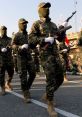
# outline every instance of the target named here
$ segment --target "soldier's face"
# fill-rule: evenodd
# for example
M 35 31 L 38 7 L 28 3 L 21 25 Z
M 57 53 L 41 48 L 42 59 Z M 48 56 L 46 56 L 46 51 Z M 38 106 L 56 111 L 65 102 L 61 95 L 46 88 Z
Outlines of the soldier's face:
M 49 8 L 43 8 L 45 7 L 39 9 L 39 13 L 42 17 L 47 18 L 49 15 Z
M 3 36 L 7 34 L 7 30 L 5 30 L 1 29 L 1 36 Z
M 27 27 L 27 23 L 20 23 L 19 25 L 19 29 L 23 31 L 24 29 L 25 31 Z

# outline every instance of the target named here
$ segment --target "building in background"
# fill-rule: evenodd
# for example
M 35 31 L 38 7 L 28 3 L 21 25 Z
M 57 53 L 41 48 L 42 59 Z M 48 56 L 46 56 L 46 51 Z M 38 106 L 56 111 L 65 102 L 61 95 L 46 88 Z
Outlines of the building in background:
M 72 48 L 76 48 L 77 47 L 77 43 L 80 36 L 80 32 L 76 32 L 74 33 L 75 32 L 71 32 L 67 34 L 67 36 L 69 40 L 71 46 L 71 50 Z

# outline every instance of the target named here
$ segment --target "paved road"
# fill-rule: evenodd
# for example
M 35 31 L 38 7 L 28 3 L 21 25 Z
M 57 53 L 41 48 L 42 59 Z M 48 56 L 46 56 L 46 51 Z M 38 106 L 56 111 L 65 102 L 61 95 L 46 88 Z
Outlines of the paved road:
M 45 78 L 44 76 L 38 77 L 35 80 L 30 91 L 31 92 L 32 102 L 33 103 L 28 104 L 24 103 L 22 94 L 20 86 L 20 79 L 19 79 L 17 74 L 15 74 L 12 83 L 13 87 L 13 91 L 6 93 L 8 94 L 4 96 L 0 96 L 0 117 L 49 117 L 49 116 L 46 110 L 47 106 L 46 103 L 43 102 L 41 98 L 43 94 L 45 91 L 45 87 L 46 81 L 45 83 Z M 82 117 L 82 77 L 80 76 L 68 75 L 68 82 L 64 82 L 62 86 L 59 89 L 54 95 L 55 97 L 54 101 L 56 101 L 56 108 L 55 108 L 58 114 L 58 117 Z

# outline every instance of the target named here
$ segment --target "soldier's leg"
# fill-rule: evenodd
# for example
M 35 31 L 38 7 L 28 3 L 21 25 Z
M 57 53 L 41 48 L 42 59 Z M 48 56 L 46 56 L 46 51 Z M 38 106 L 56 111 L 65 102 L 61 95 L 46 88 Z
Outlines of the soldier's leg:
M 27 78 L 27 59 L 26 61 L 24 60 L 19 60 L 18 67 L 18 71 L 21 82 L 21 87 L 24 97 L 24 101 L 27 103 L 31 102 L 30 94 L 27 87 L 28 87 Z
M 56 65 L 54 66 L 56 66 L 55 71 L 56 85 L 55 87 L 54 85 L 54 89 L 55 91 L 60 87 L 64 80 L 64 69 L 60 60 L 58 61 L 56 61 Z
M 18 73 L 17 61 L 17 56 L 15 55 L 13 56 L 14 66 L 15 72 Z
M 28 87 L 27 78 L 27 70 L 26 69 L 22 69 L 20 73 L 19 74 L 21 82 L 21 88 L 23 92 L 24 97 L 24 101 L 27 103 L 31 102 L 31 101 L 30 98 L 31 100 L 30 93 L 27 87 Z
M 21 82 L 21 88 L 23 92 L 27 90 L 27 70 L 26 69 L 22 69 L 19 74 Z
M 3 65 L 0 69 L 0 80 L 1 90 L 2 90 L 0 94 L 3 95 L 5 95 L 5 67 Z
M 66 71 L 68 68 L 68 57 L 66 55 L 64 58 L 64 67 L 63 65 L 64 71 L 64 80 L 65 82 L 68 81 L 66 73 Z
M 25 102 L 27 102 L 27 103 L 31 101 L 30 99 L 31 99 L 30 93 L 29 90 L 35 78 L 36 73 L 35 75 L 36 71 L 35 73 L 35 66 L 33 62 L 34 61 L 29 61 L 27 64 L 26 69 L 24 65 L 22 68 L 20 77 L 21 79 L 21 84 L 23 92 L 24 92 Z M 28 71 L 28 75 L 29 73 L 28 81 L 27 78 L 27 71 L 24 71 L 27 69 Z M 27 63 L 23 64 L 26 65 L 26 64 Z
M 36 71 L 36 72 L 40 72 L 40 68 L 39 59 L 38 55 L 35 55 L 34 60 Z
M 8 65 L 7 64 L 6 69 L 8 73 L 8 77 L 7 80 L 5 84 L 5 88 L 9 90 L 12 90 L 11 82 L 14 74 L 14 64 L 13 63 Z
M 54 93 L 59 87 L 62 83 L 63 81 L 63 76 L 64 78 L 63 73 L 63 68 L 61 63 L 58 63 L 61 61 L 56 61 L 54 60 L 56 59 L 53 58 L 49 59 L 46 63 L 44 67 L 44 71 L 46 75 L 46 80 L 47 84 L 46 87 L 46 91 L 48 103 L 48 113 L 49 113 L 51 117 L 53 117 L 57 116 L 57 114 L 54 110 L 54 105 L 53 101 Z
M 29 85 L 27 85 L 28 89 L 29 90 L 36 76 L 36 72 L 34 62 L 33 61 L 29 61 L 28 64 L 28 71 L 29 75 L 27 84 Z
M 50 116 L 51 117 L 57 117 L 57 114 L 54 109 L 54 101 L 53 103 L 54 99 L 53 101 L 54 94 L 54 90 L 55 92 L 54 87 L 56 87 L 56 85 L 55 72 L 54 74 L 55 70 L 54 66 L 51 62 L 50 60 L 50 63 L 45 61 L 44 67 L 42 68 L 44 68 L 44 72 L 46 76 L 46 97 L 48 106 L 47 110 Z
M 47 77 L 46 82 L 47 82 L 46 87 L 46 95 L 48 107 L 47 110 L 50 116 L 51 117 L 57 117 L 57 114 L 54 110 L 54 105 L 55 107 L 54 100 L 54 93 L 55 89 L 57 86 L 56 87 L 56 82 L 55 75 L 50 73 L 46 75 L 46 79 Z
M 36 48 L 32 51 L 34 52 L 34 56 L 33 57 L 35 65 L 35 69 L 37 73 L 40 72 L 40 68 L 39 57 L 39 52 L 37 48 Z

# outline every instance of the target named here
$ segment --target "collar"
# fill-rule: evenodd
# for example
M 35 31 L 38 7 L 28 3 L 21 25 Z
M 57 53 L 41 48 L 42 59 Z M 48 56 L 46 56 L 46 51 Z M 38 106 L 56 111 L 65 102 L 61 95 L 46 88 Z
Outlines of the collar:
M 50 22 L 51 20 L 51 18 L 47 17 L 49 18 L 40 17 L 41 22 Z
M 19 30 L 20 33 L 27 34 L 27 31 L 25 31 Z
M 6 35 L 1 35 L 1 38 L 6 38 L 8 36 Z

